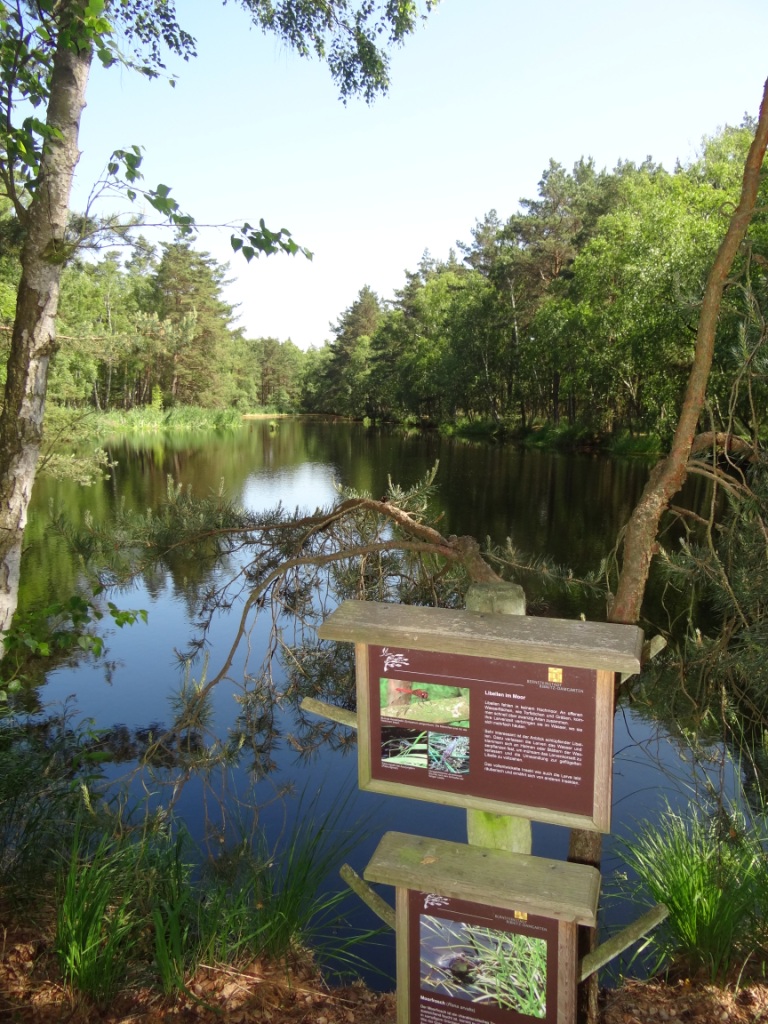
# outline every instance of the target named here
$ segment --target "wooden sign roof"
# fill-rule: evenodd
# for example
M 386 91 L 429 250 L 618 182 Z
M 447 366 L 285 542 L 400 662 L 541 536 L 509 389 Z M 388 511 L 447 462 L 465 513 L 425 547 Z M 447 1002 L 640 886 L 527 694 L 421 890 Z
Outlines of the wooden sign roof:
M 391 646 L 410 649 L 473 655 L 488 658 L 595 669 L 631 674 L 640 672 L 643 632 L 637 626 L 515 615 L 494 614 L 373 602 L 346 601 L 327 618 L 317 633 L 322 639 Z
M 596 868 L 550 859 L 392 832 L 388 832 L 383 837 L 364 873 L 367 880 L 428 893 L 433 892 L 446 896 L 540 915 L 591 927 L 596 925 L 601 873 Z

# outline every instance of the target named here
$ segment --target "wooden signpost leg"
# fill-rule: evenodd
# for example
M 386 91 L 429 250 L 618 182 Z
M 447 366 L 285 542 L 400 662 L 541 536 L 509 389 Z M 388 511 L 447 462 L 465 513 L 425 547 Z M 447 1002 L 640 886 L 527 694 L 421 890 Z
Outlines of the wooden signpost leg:
M 506 850 L 510 852 L 532 854 L 532 832 L 530 819 L 490 813 L 473 809 L 467 809 L 467 824 L 468 844 Z M 526 615 L 525 596 L 521 587 L 511 583 L 494 583 L 490 584 L 473 584 L 467 592 L 466 605 L 468 611 L 490 614 Z

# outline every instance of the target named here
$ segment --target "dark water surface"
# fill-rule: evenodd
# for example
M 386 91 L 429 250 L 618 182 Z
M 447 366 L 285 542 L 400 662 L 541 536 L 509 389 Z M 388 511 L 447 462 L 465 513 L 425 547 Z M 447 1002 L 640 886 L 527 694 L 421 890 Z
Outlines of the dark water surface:
M 225 488 L 227 494 L 253 510 L 298 506 L 311 511 L 336 499 L 335 483 L 381 496 L 389 478 L 404 487 L 414 484 L 439 460 L 436 484 L 443 533 L 468 534 L 502 543 L 509 536 L 518 548 L 570 565 L 579 573 L 595 568 L 612 547 L 647 478 L 647 463 L 596 456 L 547 454 L 510 447 L 463 443 L 431 435 L 410 436 L 348 424 L 285 420 L 275 429 L 266 421 L 250 421 L 237 433 L 118 441 L 108 447 L 117 464 L 110 480 L 89 489 L 40 479 L 35 489 L 24 572 L 29 599 L 73 592 L 79 571 L 60 540 L 47 528 L 52 500 L 79 523 L 88 515 L 98 522 L 121 503 L 137 510 L 152 507 L 165 496 L 169 477 L 203 495 Z M 183 677 L 173 648 L 184 648 L 193 629 L 197 588 L 208 580 L 208 570 L 187 565 L 182 570 L 160 572 L 112 598 L 122 608 L 146 608 L 150 623 L 107 632 L 108 663 L 59 668 L 50 673 L 41 699 L 50 706 L 73 700 L 77 717 L 87 716 L 104 729 L 123 722 L 130 730 L 173 719 L 168 699 Z M 453 840 L 465 840 L 465 812 L 432 804 L 356 792 L 356 751 L 325 751 L 317 758 L 302 761 L 286 737 L 294 727 L 290 711 L 277 709 L 275 724 L 282 737 L 276 748 L 277 769 L 255 794 L 248 792 L 242 773 L 234 772 L 227 782 L 246 831 L 257 821 L 276 837 L 289 826 L 298 801 L 275 799 L 275 789 L 290 781 L 306 801 L 316 794 L 320 812 L 334 807 L 345 794 L 352 793 L 348 817 L 369 816 L 373 831 L 348 859 L 360 873 L 386 828 Z M 615 839 L 641 819 L 654 816 L 667 799 L 674 803 L 686 796 L 687 762 L 658 727 L 621 710 L 616 719 L 613 836 L 607 839 L 606 874 L 621 865 L 614 851 Z M 203 836 L 208 795 L 202 783 L 193 781 L 183 791 L 177 805 L 195 836 Z M 216 618 L 210 636 L 208 675 L 216 672 L 235 631 L 234 613 Z M 564 858 L 568 832 L 554 826 L 534 826 L 535 854 Z M 214 696 L 215 726 L 222 734 L 237 716 L 236 685 L 222 684 Z M 610 927 L 635 916 L 639 912 L 617 901 L 607 901 L 605 918 Z M 393 971 L 392 941 L 377 956 L 383 969 Z M 266 642 L 266 622 L 249 639 L 253 649 Z M 243 673 L 245 655 L 242 651 L 230 675 Z M 217 569 L 219 580 L 236 565 Z M 198 663 L 192 673 L 197 679 L 203 670 Z M 112 766 L 116 778 L 126 766 Z

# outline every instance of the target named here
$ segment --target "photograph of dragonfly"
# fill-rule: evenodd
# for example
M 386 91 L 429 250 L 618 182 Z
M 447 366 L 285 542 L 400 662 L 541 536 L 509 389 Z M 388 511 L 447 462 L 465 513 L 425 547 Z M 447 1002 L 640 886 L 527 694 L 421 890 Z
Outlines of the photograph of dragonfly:
M 408 722 L 422 722 L 428 725 L 448 725 L 460 728 L 469 728 L 469 688 L 389 677 L 380 677 L 379 682 L 379 697 L 380 715 L 382 720 L 396 719 Z

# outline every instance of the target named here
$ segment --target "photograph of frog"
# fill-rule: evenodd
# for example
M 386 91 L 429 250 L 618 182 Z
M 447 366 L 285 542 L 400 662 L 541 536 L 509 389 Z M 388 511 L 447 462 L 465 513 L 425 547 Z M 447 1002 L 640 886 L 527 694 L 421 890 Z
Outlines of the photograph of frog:
M 379 680 L 379 704 L 381 718 L 423 722 L 430 725 L 448 725 L 455 728 L 469 728 L 469 688 L 459 687 L 382 676 Z
M 426 769 L 428 762 L 428 734 L 426 730 L 400 727 L 383 727 L 381 733 L 381 763 L 410 768 L 419 768 Z
M 545 939 L 427 915 L 420 915 L 420 983 L 422 990 L 442 994 L 476 1004 L 490 1005 L 538 1019 L 546 1018 L 547 960 L 547 943 Z
M 430 731 L 428 737 L 428 767 L 430 771 L 451 774 L 468 774 L 470 769 L 469 749 L 469 735 L 453 735 L 445 733 Z

